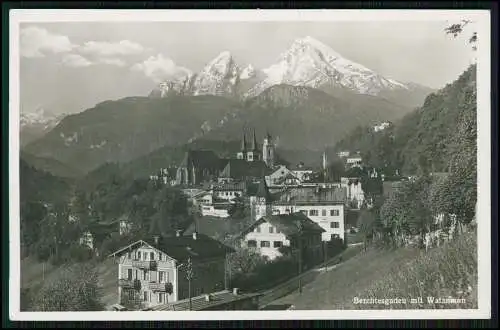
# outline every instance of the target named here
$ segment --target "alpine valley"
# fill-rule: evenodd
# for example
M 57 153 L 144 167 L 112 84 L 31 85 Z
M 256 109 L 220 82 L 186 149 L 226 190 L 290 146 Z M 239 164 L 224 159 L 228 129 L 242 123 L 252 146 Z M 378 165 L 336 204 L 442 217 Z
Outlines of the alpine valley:
M 64 117 L 56 126 L 24 146 L 23 152 L 44 159 L 53 159 L 81 172 L 88 172 L 108 162 L 124 163 L 138 160 L 161 149 L 182 148 L 197 141 L 239 141 L 243 129 L 255 129 L 259 141 L 267 131 L 278 140 L 278 147 L 289 151 L 320 150 L 333 145 L 358 126 L 373 125 L 387 121 L 396 121 L 423 104 L 425 97 L 434 90 L 414 83 L 400 82 L 381 75 L 360 64 L 348 60 L 326 45 L 310 37 L 299 38 L 267 68 L 259 69 L 250 64 L 239 65 L 229 51 L 224 51 L 197 73 L 180 66 L 175 75 L 164 81 L 146 97 L 130 97 L 115 101 L 106 101 L 82 112 Z

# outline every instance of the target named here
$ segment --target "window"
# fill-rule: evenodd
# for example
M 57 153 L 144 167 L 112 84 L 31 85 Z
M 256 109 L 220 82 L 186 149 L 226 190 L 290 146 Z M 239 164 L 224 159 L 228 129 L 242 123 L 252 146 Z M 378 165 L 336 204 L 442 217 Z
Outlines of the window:
M 137 269 L 135 272 L 135 279 L 139 279 L 139 274 Z
M 143 299 L 146 303 L 148 300 L 148 292 L 145 291 L 143 294 Z
M 143 270 L 143 280 L 147 280 L 148 271 L 147 270 Z
M 158 280 L 159 283 L 163 283 L 165 279 L 165 272 L 163 271 L 159 271 L 158 274 L 159 275 Z
M 319 212 L 318 214 L 318 210 L 310 210 L 309 215 L 312 216 L 318 216 Z
M 280 241 L 274 241 L 273 245 L 275 249 L 276 248 L 279 248 L 283 246 L 283 243 Z
M 127 257 L 129 259 L 131 259 L 131 252 L 128 252 Z
M 271 227 L 269 227 L 269 233 L 274 233 L 274 229 L 271 225 Z
M 261 232 L 261 228 L 259 227 L 257 227 L 256 230 L 259 234 Z
M 137 259 L 140 260 L 141 260 L 141 253 L 139 250 L 137 253 Z
M 155 260 L 154 252 L 150 252 L 150 260 Z
M 330 228 L 339 228 L 339 224 L 340 223 L 334 221 L 330 222 Z
M 158 256 L 158 260 L 161 261 L 162 259 L 162 253 L 159 253 Z
M 158 301 L 159 303 L 163 303 L 164 299 L 163 300 L 164 293 L 159 293 L 158 296 Z
M 146 252 L 144 252 L 143 255 L 144 260 L 148 260 L 148 253 Z
M 338 239 L 340 236 L 337 234 L 331 234 L 331 239 L 333 240 L 334 239 Z
M 263 247 L 270 247 L 270 242 L 268 241 L 261 241 L 261 242 L 260 246 Z
M 130 268 L 128 269 L 127 270 L 127 278 L 128 280 L 132 280 L 132 274 L 133 276 L 132 269 Z
M 256 240 L 250 240 L 247 242 L 247 246 L 250 247 L 257 247 L 257 243 Z
M 339 216 L 339 210 L 330 210 L 330 216 Z

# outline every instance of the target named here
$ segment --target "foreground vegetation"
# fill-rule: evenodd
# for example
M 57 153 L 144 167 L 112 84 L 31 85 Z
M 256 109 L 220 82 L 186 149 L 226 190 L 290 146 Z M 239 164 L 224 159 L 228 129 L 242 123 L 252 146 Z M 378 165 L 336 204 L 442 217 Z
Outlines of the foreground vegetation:
M 321 273 L 310 283 L 305 286 L 302 294 L 295 292 L 271 303 L 275 305 L 293 304 L 295 309 L 320 310 L 351 309 L 387 309 L 478 308 L 477 285 L 477 238 L 476 231 L 472 229 L 456 240 L 427 251 L 411 247 L 406 247 L 391 249 L 386 248 L 372 247 L 348 260 L 333 269 Z M 465 303 L 428 303 L 427 297 L 442 298 L 451 297 L 455 299 L 465 299 Z M 387 304 L 379 303 L 361 303 L 355 299 L 386 299 Z M 396 298 L 408 300 L 406 304 L 388 301 Z M 423 297 L 423 303 L 410 303 L 411 298 L 417 299 Z

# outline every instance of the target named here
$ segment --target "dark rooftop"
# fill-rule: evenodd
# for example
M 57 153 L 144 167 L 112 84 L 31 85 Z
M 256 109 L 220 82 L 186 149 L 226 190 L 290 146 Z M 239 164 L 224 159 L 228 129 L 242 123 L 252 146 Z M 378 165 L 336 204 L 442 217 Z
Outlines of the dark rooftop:
M 293 236 L 298 234 L 300 230 L 300 226 L 302 226 L 302 232 L 311 232 L 322 233 L 326 231 L 324 229 L 301 212 L 294 212 L 296 213 L 286 214 L 270 215 L 262 217 L 242 232 L 240 236 L 245 234 L 251 231 L 258 225 L 265 221 L 271 224 L 287 236 Z
M 228 253 L 235 252 L 232 248 L 223 244 L 222 243 L 203 234 L 197 233 L 196 235 L 196 239 L 194 239 L 193 235 L 169 236 L 165 236 L 159 237 L 158 244 L 155 244 L 153 236 L 135 242 L 111 254 L 111 256 L 119 255 L 128 251 L 128 249 L 140 244 L 145 243 L 156 248 L 174 259 L 181 261 L 186 260 L 190 257 L 194 259 L 203 259 L 219 257 L 223 257 Z
M 249 162 L 245 160 L 241 159 L 229 159 L 226 164 L 219 176 L 223 178 L 230 178 L 238 180 L 243 180 L 247 178 L 252 178 L 261 177 L 267 175 L 270 171 L 265 162 L 261 161 L 253 161 Z
M 251 299 L 263 295 L 259 293 L 244 293 L 234 294 L 227 290 L 222 291 L 210 294 L 210 298 L 207 302 L 206 295 L 197 296 L 191 298 L 192 310 L 197 311 L 209 309 L 224 305 L 233 302 L 237 301 Z M 158 305 L 153 307 L 144 309 L 144 310 L 149 311 L 189 311 L 189 299 L 184 299 L 176 302 Z

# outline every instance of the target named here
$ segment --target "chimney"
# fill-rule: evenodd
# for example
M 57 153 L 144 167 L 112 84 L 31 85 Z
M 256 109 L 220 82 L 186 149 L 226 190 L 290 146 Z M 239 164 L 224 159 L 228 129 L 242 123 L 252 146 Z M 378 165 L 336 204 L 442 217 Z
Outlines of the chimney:
M 160 244 L 159 243 L 159 238 L 161 238 L 157 235 L 156 235 L 154 236 L 153 237 L 155 246 L 156 245 Z
M 209 302 L 210 300 L 211 302 L 211 295 L 209 294 L 205 294 L 205 301 Z
M 238 288 L 233 288 L 233 295 L 238 295 Z
M 181 231 L 182 230 L 176 230 L 176 237 L 180 237 Z
M 197 232 L 193 232 L 192 236 L 194 241 L 195 240 L 197 239 Z

